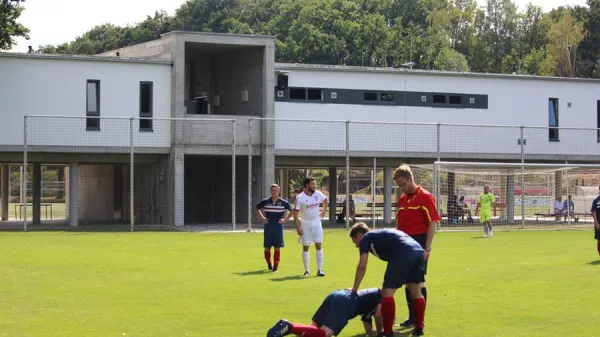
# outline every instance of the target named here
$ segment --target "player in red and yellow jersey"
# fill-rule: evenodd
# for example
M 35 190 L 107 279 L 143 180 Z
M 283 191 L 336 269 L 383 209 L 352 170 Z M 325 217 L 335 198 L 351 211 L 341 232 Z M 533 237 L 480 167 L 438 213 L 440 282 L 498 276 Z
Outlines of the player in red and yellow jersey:
M 417 241 L 424 250 L 425 263 L 427 263 L 431 250 L 431 246 L 440 217 L 436 208 L 436 203 L 432 194 L 415 183 L 411 168 L 407 165 L 402 165 L 394 171 L 393 178 L 397 185 L 403 193 L 398 202 L 398 212 L 396 218 L 397 229 L 407 234 Z M 409 318 L 399 325 L 406 328 L 414 326 L 415 322 L 415 317 L 412 307 L 411 297 L 406 289 L 406 297 L 409 314 Z M 426 301 L 428 297 L 424 281 L 421 286 L 422 294 Z

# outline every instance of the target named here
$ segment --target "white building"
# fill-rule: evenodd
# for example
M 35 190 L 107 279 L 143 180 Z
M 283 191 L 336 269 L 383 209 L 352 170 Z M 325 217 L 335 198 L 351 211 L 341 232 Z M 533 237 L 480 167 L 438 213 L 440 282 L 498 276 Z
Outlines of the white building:
M 248 186 L 252 185 L 252 205 L 268 193 L 268 185 L 274 181 L 276 170 L 297 167 L 329 167 L 332 173 L 344 166 L 347 152 L 353 167 L 370 165 L 374 156 L 387 173 L 400 162 L 429 163 L 437 159 L 572 162 L 596 162 L 600 154 L 600 81 L 508 75 L 453 73 L 399 69 L 283 64 L 274 63 L 274 39 L 270 37 L 181 32 L 170 32 L 158 40 L 93 56 L 72 56 L 0 53 L 0 164 L 21 165 L 26 151 L 28 164 L 33 165 L 33 223 L 41 223 L 41 165 L 68 165 L 68 192 L 66 218 L 70 224 L 127 221 L 133 207 L 137 223 L 179 225 L 197 223 L 224 223 L 234 221 L 245 222 L 248 212 Z M 8 219 L 8 171 L 2 174 L 2 220 Z M 135 152 L 134 185 L 130 186 L 130 153 Z M 248 174 L 249 148 L 252 152 L 252 171 Z

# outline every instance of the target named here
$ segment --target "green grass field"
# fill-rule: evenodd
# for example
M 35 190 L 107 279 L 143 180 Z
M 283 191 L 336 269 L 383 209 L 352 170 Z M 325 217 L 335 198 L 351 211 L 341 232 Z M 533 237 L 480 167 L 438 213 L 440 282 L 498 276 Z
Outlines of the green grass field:
M 325 232 L 325 278 L 301 278 L 302 264 L 297 237 L 291 232 L 286 233 L 287 246 L 283 251 L 280 272 L 266 273 L 262 255 L 262 234 L 140 233 L 0 233 L 0 336 L 18 337 L 43 336 L 116 336 L 264 336 L 268 328 L 281 317 L 307 323 L 322 300 L 331 290 L 351 287 L 358 253 L 343 230 Z M 426 321 L 428 336 L 597 336 L 600 323 L 600 263 L 591 231 L 558 232 L 498 232 L 493 239 L 481 239 L 481 233 L 437 233 L 429 268 L 429 299 Z M 380 286 L 384 263 L 371 256 L 363 287 Z M 361 336 L 360 319 L 354 319 L 343 332 L 341 336 Z M 404 296 L 402 292 L 397 297 L 397 320 L 405 319 Z M 315 271 L 314 253 L 311 249 L 311 267 Z

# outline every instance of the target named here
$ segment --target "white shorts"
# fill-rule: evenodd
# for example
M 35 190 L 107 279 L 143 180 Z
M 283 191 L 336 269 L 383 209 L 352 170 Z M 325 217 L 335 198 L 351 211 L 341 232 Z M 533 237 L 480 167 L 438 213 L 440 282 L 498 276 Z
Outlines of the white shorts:
M 302 230 L 303 234 L 300 238 L 300 242 L 304 246 L 308 246 L 312 243 L 323 243 L 323 232 L 321 220 L 316 220 L 314 221 L 303 221 L 301 225 Z

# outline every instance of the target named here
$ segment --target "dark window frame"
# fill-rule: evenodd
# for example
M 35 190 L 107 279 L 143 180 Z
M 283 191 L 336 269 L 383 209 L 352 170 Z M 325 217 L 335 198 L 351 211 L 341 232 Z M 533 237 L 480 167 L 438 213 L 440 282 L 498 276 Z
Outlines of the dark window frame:
M 597 103 L 597 138 L 597 142 L 600 143 L 600 100 L 598 100 Z
M 548 111 L 549 141 L 552 142 L 560 142 L 559 133 L 559 98 L 548 98 Z M 554 112 L 553 110 L 555 125 L 551 125 L 550 114 L 550 106 L 551 102 L 553 104 Z
M 140 81 L 139 88 L 139 118 L 140 116 L 139 129 L 140 131 L 153 132 L 153 107 L 154 103 L 153 96 L 153 81 Z M 149 85 L 149 103 L 148 105 L 149 111 L 142 111 L 143 105 L 143 86 Z
M 323 101 L 324 99 L 324 94 L 323 89 L 317 88 L 306 88 L 306 100 L 311 101 Z M 321 93 L 320 94 L 318 99 L 314 98 L 311 98 L 311 90 L 314 95 L 317 92 Z
M 363 92 L 363 102 L 368 102 L 372 104 L 373 103 L 379 102 L 379 96 L 378 92 L 372 91 L 367 91 Z M 367 95 L 369 96 L 375 99 L 367 99 Z
M 388 103 L 392 103 L 396 102 L 396 96 L 394 92 L 380 92 L 379 95 L 379 101 L 382 102 Z M 387 95 L 388 99 L 384 99 Z
M 432 104 L 433 106 L 440 105 L 448 105 L 448 95 L 446 94 L 435 94 L 435 92 L 432 96 Z M 443 97 L 444 101 L 442 102 L 436 102 L 436 98 L 440 98 Z
M 307 88 L 289 88 L 289 97 L 290 101 L 306 101 L 307 99 Z M 292 93 L 297 93 L 302 92 L 300 91 L 304 92 L 303 98 L 299 98 L 293 97 Z
M 87 79 L 86 82 L 86 131 L 100 131 L 100 125 L 101 103 L 100 105 L 101 97 L 101 81 L 97 79 Z M 95 84 L 96 107 L 96 111 L 89 111 L 89 84 Z

